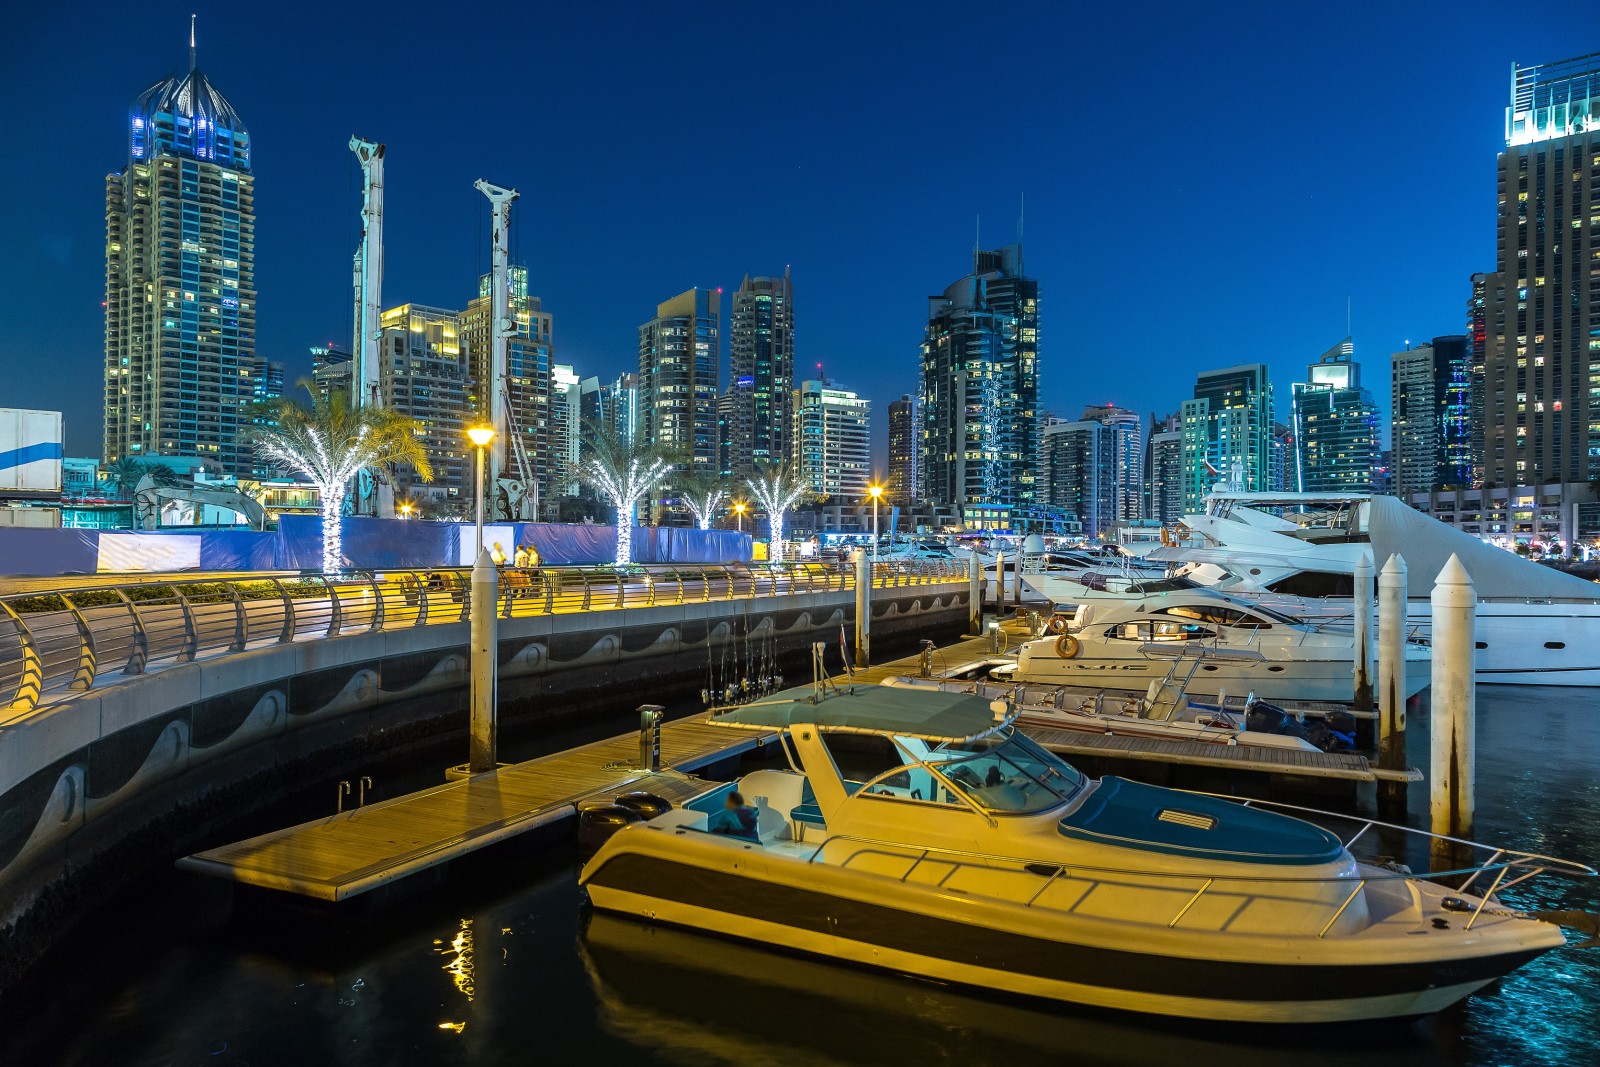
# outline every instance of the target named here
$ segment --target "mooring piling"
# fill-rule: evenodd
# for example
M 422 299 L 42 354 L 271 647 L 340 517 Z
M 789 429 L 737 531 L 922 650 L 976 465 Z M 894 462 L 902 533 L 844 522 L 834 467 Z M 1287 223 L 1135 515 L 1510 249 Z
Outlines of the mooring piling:
M 1370 711 L 1374 705 L 1371 675 L 1372 643 L 1372 623 L 1374 606 L 1373 563 L 1370 555 L 1364 554 L 1356 562 L 1354 573 L 1353 631 L 1354 639 L 1354 695 L 1353 706 L 1360 711 Z
M 1379 577 L 1378 612 L 1379 665 L 1378 672 L 1379 712 L 1379 765 L 1384 769 L 1403 770 L 1406 762 L 1406 652 L 1408 581 L 1407 567 L 1402 555 L 1394 554 L 1385 564 Z M 1388 804 L 1404 802 L 1405 786 L 1403 782 L 1387 780 L 1380 784 L 1379 799 Z
M 1430 817 L 1432 832 L 1462 839 L 1471 836 L 1474 819 L 1474 778 L 1475 693 L 1474 662 L 1476 597 L 1473 582 L 1457 556 L 1452 555 L 1438 575 L 1432 594 L 1432 629 Z M 1455 866 L 1467 858 L 1448 842 L 1434 841 L 1434 863 Z

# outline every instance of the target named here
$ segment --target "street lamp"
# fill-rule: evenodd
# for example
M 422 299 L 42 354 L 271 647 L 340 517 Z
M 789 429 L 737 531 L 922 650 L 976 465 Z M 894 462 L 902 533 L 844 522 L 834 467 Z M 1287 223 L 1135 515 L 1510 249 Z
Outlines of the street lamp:
M 736 514 L 737 528 L 737 532 L 742 534 L 742 519 L 743 515 L 747 509 L 747 503 L 743 501 L 737 501 L 733 503 L 732 507 Z
M 478 426 L 467 429 L 467 435 L 477 451 L 476 464 L 476 549 L 474 562 L 482 555 L 484 539 L 483 533 L 484 517 L 484 480 L 485 450 L 495 436 L 495 429 L 490 426 Z
M 879 527 L 878 522 L 878 506 L 884 489 L 882 485 L 875 484 L 868 486 L 868 492 L 872 499 L 873 505 L 873 561 L 875 565 L 878 558 Z
M 410 502 L 404 502 L 399 506 L 403 519 L 410 520 L 414 508 L 414 504 Z

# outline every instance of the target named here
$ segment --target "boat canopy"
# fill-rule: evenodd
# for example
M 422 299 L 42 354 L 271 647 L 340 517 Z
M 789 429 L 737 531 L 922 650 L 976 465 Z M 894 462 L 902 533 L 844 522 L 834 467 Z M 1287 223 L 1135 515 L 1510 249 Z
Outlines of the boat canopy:
M 980 738 L 1011 722 L 1005 704 L 968 694 L 904 687 L 859 685 L 847 690 L 830 689 L 825 697 L 814 703 L 812 686 L 798 687 L 712 715 L 709 722 L 714 725 L 757 730 L 787 729 L 808 724 L 822 733 L 851 733 L 911 737 L 935 743 L 968 741 Z

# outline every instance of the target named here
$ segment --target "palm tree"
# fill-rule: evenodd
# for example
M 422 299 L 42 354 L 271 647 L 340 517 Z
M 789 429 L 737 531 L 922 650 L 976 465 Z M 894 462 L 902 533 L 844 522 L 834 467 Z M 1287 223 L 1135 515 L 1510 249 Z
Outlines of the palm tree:
M 261 458 L 307 477 L 319 489 L 323 527 L 323 573 L 334 573 L 342 569 L 341 514 L 351 480 L 364 470 L 371 469 L 380 480 L 387 480 L 386 464 L 408 463 L 423 482 L 432 481 L 431 461 L 418 435 L 421 428 L 416 420 L 385 409 L 351 407 L 347 393 L 338 389 L 322 394 L 308 378 L 298 383 L 311 399 L 309 404 L 287 397 L 262 403 L 256 413 L 262 417 L 247 430 Z
M 769 559 L 776 563 L 782 559 L 784 512 L 805 492 L 805 485 L 796 477 L 789 465 L 764 465 L 746 482 L 752 494 L 768 515 L 769 527 Z
M 153 464 L 134 456 L 124 456 L 110 464 L 104 469 L 106 485 L 119 497 L 130 498 L 145 475 L 152 473 L 153 468 L 170 471 L 167 467 Z
M 607 424 L 589 420 L 584 423 L 588 454 L 576 467 L 577 476 L 602 494 L 615 508 L 617 534 L 616 565 L 621 568 L 631 563 L 631 535 L 637 501 L 659 483 L 673 465 L 673 457 L 660 447 L 640 439 L 625 439 Z
M 709 530 L 721 506 L 730 497 L 726 481 L 718 475 L 697 470 L 692 470 L 673 479 L 681 501 L 693 515 L 700 530 Z

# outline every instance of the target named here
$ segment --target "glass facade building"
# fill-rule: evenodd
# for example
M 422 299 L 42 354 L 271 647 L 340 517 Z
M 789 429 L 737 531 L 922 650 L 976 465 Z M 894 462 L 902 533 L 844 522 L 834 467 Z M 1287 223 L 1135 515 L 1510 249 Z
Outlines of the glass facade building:
M 720 466 L 734 476 L 747 477 L 761 465 L 783 460 L 789 453 L 791 407 L 790 398 L 794 382 L 794 331 L 792 282 L 787 268 L 782 278 L 746 277 L 732 298 L 730 329 L 730 382 L 723 400 L 725 453 Z
M 1248 364 L 1200 373 L 1191 399 L 1182 403 L 1183 463 L 1183 511 L 1201 512 L 1205 495 L 1218 483 L 1245 491 L 1272 491 L 1274 478 L 1274 453 L 1279 454 L 1278 473 L 1282 477 L 1281 447 L 1275 450 L 1273 391 L 1265 364 Z
M 106 179 L 104 460 L 159 455 L 203 457 L 235 475 L 250 475 L 255 464 L 240 430 L 255 392 L 255 213 L 250 134 L 238 114 L 192 62 L 189 72 L 154 83 L 134 100 L 128 116 L 128 162 Z
M 1377 407 L 1371 392 L 1360 384 L 1360 366 L 1353 358 L 1353 342 L 1348 336 L 1308 367 L 1307 381 L 1293 384 L 1290 435 L 1294 468 L 1286 473 L 1287 488 L 1305 492 L 1368 493 L 1376 491 L 1375 475 L 1379 462 L 1379 428 Z
M 1438 489 L 1463 489 L 1474 485 L 1473 418 L 1471 343 L 1467 336 L 1456 335 L 1433 338 L 1433 342 L 1393 353 L 1391 364 L 1391 429 L 1392 451 L 1391 484 L 1394 494 L 1409 499 L 1410 495 Z
M 898 400 L 891 401 L 888 407 L 888 470 L 886 480 L 886 492 L 891 499 L 905 504 L 917 499 L 918 428 L 917 405 L 915 397 L 904 393 Z
M 1036 467 L 1039 443 L 1038 392 L 1038 282 L 1023 273 L 1022 247 L 1019 243 L 994 251 L 975 251 L 972 272 L 929 300 L 929 315 L 921 350 L 921 383 L 917 399 L 921 426 L 918 466 L 921 499 L 981 516 L 974 524 L 993 529 L 992 511 L 1014 512 L 1036 503 Z
M 870 402 L 852 391 L 841 389 L 823 380 L 807 380 L 793 390 L 793 466 L 806 493 L 819 500 L 849 503 L 865 499 L 872 478 Z

